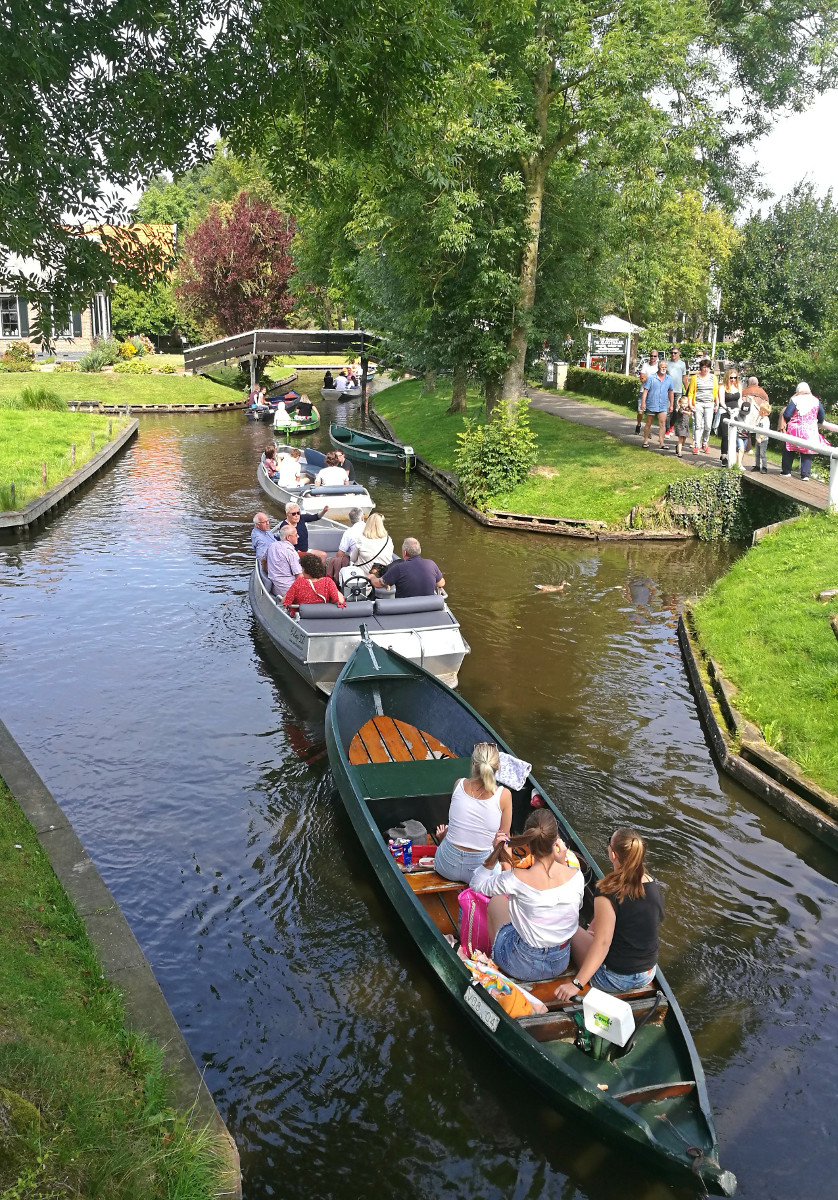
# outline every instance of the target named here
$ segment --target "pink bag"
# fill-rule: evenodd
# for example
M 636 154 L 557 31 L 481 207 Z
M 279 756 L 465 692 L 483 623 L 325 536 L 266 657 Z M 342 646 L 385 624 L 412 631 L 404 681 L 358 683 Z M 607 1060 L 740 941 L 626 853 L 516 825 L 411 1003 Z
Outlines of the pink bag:
M 470 957 L 475 950 L 479 950 L 488 955 L 491 951 L 487 913 L 489 897 L 471 888 L 466 888 L 458 894 L 458 902 L 460 909 L 459 932 L 460 943 Z

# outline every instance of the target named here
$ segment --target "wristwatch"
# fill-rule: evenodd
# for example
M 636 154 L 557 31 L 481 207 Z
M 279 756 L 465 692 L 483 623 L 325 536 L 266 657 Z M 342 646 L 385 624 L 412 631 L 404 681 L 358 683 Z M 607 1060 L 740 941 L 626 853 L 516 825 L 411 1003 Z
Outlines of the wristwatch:
M 571 982 L 574 987 L 580 992 L 584 990 L 585 985 L 580 982 L 578 978 L 574 978 Z

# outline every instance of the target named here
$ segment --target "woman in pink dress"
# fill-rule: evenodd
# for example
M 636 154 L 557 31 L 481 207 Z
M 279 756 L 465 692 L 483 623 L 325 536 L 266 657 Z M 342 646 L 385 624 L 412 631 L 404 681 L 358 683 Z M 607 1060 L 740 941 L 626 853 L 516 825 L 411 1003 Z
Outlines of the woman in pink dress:
M 812 395 L 808 382 L 800 382 L 794 394 L 783 412 L 787 433 L 815 444 L 830 445 L 820 433 L 817 426 L 825 420 L 825 411 L 819 399 Z M 800 478 L 807 481 L 810 477 L 812 462 L 814 455 L 801 452 L 799 447 L 786 442 L 782 454 L 781 475 L 790 478 L 795 453 L 800 453 Z

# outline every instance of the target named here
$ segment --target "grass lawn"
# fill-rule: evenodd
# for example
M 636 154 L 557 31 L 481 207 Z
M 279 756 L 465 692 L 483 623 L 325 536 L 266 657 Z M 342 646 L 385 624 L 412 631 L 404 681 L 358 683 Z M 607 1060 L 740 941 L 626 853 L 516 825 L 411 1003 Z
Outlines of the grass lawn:
M 820 591 L 838 587 L 838 517 L 814 513 L 780 529 L 749 550 L 694 608 L 695 624 L 705 648 L 740 692 L 735 702 L 740 711 L 760 727 L 767 742 L 799 764 L 807 774 L 833 793 L 838 793 L 838 742 L 835 735 L 838 706 L 838 641 L 830 628 L 829 615 L 838 612 L 838 599 L 823 604 L 815 598 Z
M 121 994 L 102 978 L 101 969 L 81 922 L 53 872 L 33 832 L 4 783 L 0 782 L 0 1015 L 0 1195 L 13 1198 L 96 1197 L 109 1200 L 147 1200 L 151 1197 L 203 1200 L 220 1192 L 221 1170 L 208 1134 L 189 1128 L 184 1117 L 171 1110 L 157 1046 L 126 1030 Z
M 109 426 L 115 436 L 125 424 L 125 418 L 66 412 L 0 410 L 0 509 L 7 511 L 12 509 L 19 510 L 81 467 L 109 442 Z M 47 483 L 43 484 L 41 462 L 47 463 Z M 71 461 L 71 447 L 76 444 L 75 469 Z M 15 499 L 11 504 L 10 482 L 15 482 Z
M 19 392 L 25 386 L 34 384 L 45 387 L 67 401 L 91 401 L 117 405 L 225 403 L 240 399 L 240 395 L 232 396 L 229 388 L 223 387 L 213 381 L 196 376 L 108 374 L 100 373 L 53 373 L 0 374 L 0 397 Z
M 491 498 L 493 508 L 539 515 L 604 521 L 611 525 L 623 525 L 632 506 L 652 504 L 663 495 L 668 484 L 690 468 L 669 455 L 662 455 L 623 443 L 599 431 L 579 426 L 542 412 L 531 410 L 531 424 L 539 443 L 537 462 L 540 469 L 511 491 Z M 451 392 L 450 381 L 439 381 L 436 394 L 422 396 L 422 381 L 410 380 L 386 389 L 375 396 L 375 407 L 393 426 L 398 436 L 435 465 L 453 470 L 457 433 L 466 426 L 462 415 L 446 414 Z M 482 402 L 475 392 L 468 395 L 469 419 L 482 419 Z
M 346 354 L 305 354 L 277 356 L 271 365 L 269 370 L 281 372 L 281 368 L 305 368 L 311 365 L 331 365 L 346 366 L 357 359 L 358 355 L 354 353 Z

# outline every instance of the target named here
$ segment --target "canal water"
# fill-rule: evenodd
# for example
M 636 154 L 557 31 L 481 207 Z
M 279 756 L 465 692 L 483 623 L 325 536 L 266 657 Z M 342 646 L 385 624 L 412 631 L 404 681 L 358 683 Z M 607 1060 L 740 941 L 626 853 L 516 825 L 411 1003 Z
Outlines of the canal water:
M 30 538 L 0 544 L 0 690 L 3 718 L 65 809 L 135 931 L 241 1150 L 246 1197 L 507 1200 L 681 1196 L 649 1169 L 613 1151 L 580 1122 L 557 1115 L 498 1063 L 452 1009 L 381 899 L 332 785 L 323 742 L 324 704 L 271 654 L 246 600 L 252 514 L 268 505 L 256 486 L 256 463 L 269 431 L 234 415 L 141 418 L 139 439 L 75 504 Z M 676 644 L 676 617 L 684 597 L 703 591 L 730 563 L 733 551 L 694 544 L 593 544 L 482 529 L 419 478 L 360 468 L 397 542 L 411 533 L 440 565 L 471 650 L 459 677 L 462 694 L 527 758 L 600 862 L 614 826 L 631 823 L 648 836 L 653 870 L 667 888 L 661 962 L 683 1006 L 705 1066 L 725 1166 L 738 1174 L 742 1197 L 832 1196 L 838 1169 L 835 1105 L 838 858 L 728 781 L 719 779 L 707 749 Z M 533 584 L 565 582 L 562 593 L 538 593 Z

